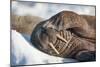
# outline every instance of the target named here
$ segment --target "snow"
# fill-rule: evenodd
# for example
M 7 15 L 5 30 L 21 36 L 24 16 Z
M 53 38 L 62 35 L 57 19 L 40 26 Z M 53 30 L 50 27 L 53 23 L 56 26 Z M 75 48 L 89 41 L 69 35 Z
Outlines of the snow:
M 30 36 L 26 34 L 23 34 L 22 36 L 22 34 L 14 30 L 12 30 L 11 33 L 12 33 L 11 38 L 11 65 L 27 65 L 36 64 L 40 64 L 55 63 L 63 63 L 67 62 L 65 63 L 69 62 L 67 63 L 72 62 L 77 62 L 77 61 L 73 59 L 69 59 L 68 57 L 68 59 L 52 56 L 51 56 L 40 51 L 30 44 L 32 43 L 29 42 Z

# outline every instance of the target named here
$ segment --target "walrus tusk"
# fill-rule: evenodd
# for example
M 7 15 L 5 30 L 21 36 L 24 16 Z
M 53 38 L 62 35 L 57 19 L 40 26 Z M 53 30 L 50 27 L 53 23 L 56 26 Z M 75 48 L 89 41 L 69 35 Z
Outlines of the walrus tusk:
M 69 41 L 68 39 L 68 41 L 58 34 L 56 34 L 57 37 L 63 41 L 67 43 L 65 44 L 68 45 L 71 40 L 72 39 L 73 35 L 70 39 Z M 54 51 L 58 54 L 60 54 L 57 50 L 52 43 L 49 43 L 49 44 Z
M 63 41 L 67 43 L 68 41 L 62 37 L 58 34 L 56 34 L 57 37 Z
M 49 43 L 49 44 L 54 51 L 58 54 L 60 54 L 55 47 L 54 47 L 52 43 Z
M 68 45 L 71 40 L 73 36 L 72 35 L 68 41 L 58 34 L 56 34 L 57 37 L 63 41 L 66 42 L 66 46 L 68 46 Z

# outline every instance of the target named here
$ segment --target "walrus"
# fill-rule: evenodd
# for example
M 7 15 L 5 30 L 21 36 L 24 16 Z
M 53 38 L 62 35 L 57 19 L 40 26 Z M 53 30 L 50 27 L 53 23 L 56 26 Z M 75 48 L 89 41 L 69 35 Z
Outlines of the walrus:
M 63 11 L 61 12 L 60 12 L 48 19 L 39 23 L 34 29 L 31 36 L 31 40 L 32 44 L 34 44 L 36 47 L 37 48 L 42 51 L 50 55 L 59 56 L 59 57 L 68 58 L 73 58 L 78 60 L 79 61 L 94 61 L 95 59 L 95 55 L 96 49 L 95 44 L 96 46 L 95 42 L 96 38 L 95 35 L 96 37 L 95 29 L 90 26 L 86 20 L 86 19 L 74 12 L 70 11 Z

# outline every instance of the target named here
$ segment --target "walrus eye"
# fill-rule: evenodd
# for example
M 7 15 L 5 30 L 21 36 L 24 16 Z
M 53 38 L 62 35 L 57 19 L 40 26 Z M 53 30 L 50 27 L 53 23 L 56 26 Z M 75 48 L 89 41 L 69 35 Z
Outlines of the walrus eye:
M 41 31 L 42 33 L 46 33 L 46 29 L 42 27 L 41 26 Z

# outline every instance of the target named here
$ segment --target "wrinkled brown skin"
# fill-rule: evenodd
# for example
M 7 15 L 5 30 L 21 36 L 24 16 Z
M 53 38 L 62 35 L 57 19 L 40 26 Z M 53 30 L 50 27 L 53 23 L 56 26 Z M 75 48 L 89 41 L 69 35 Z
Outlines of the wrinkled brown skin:
M 75 46 L 72 48 L 68 50 L 70 51 L 66 53 L 66 50 L 65 53 L 60 57 L 67 57 L 74 58 L 80 61 L 94 61 L 95 59 L 95 53 L 96 49 L 95 44 L 96 46 L 95 42 L 96 36 L 95 28 L 91 25 L 87 23 L 89 22 L 83 17 L 73 12 L 69 11 L 63 11 L 55 15 L 49 19 L 45 21 L 42 22 L 36 26 L 32 33 L 31 38 L 31 42 L 39 49 L 47 53 L 49 52 L 47 51 L 50 51 L 48 47 L 49 47 L 48 43 L 51 42 L 55 42 L 56 40 L 56 31 L 59 32 L 61 30 L 70 30 L 70 32 L 75 33 L 73 34 L 77 36 L 74 40 L 78 37 L 80 39 L 76 41 L 75 40 L 74 44 L 79 46 L 76 48 L 74 48 Z M 70 53 L 72 49 L 73 50 L 75 51 L 71 53 Z M 68 55 L 69 52 L 69 57 Z
M 69 11 L 63 11 L 55 15 L 49 19 L 50 21 L 51 23 L 52 21 L 52 25 L 48 24 L 47 27 L 53 26 L 54 25 L 58 31 L 58 28 L 60 30 L 65 29 L 69 29 L 69 28 L 73 29 L 74 33 L 75 33 L 83 37 L 91 39 L 95 39 L 95 32 L 94 28 L 91 28 L 92 25 L 90 26 L 87 21 L 86 19 L 85 19 L 81 16 L 73 12 Z M 60 21 L 60 23 L 58 23 L 58 26 L 56 22 L 57 22 Z M 57 19 L 57 17 L 58 17 L 58 18 Z M 58 19 L 59 18 L 61 19 Z M 55 20 L 55 21 L 54 22 L 54 20 Z M 91 32 L 91 33 L 90 34 L 90 32 Z

